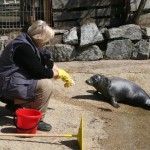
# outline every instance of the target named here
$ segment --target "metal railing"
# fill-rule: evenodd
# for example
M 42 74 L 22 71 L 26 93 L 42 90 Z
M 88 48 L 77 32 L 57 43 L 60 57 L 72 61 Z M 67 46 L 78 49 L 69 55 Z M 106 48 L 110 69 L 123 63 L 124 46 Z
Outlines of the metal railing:
M 50 10 L 48 9 L 50 9 L 48 5 L 50 5 L 49 2 L 49 0 L 0 0 L 0 29 L 20 29 L 25 28 L 30 25 L 33 21 L 40 19 L 47 21 L 50 19 L 48 13 L 49 15 Z

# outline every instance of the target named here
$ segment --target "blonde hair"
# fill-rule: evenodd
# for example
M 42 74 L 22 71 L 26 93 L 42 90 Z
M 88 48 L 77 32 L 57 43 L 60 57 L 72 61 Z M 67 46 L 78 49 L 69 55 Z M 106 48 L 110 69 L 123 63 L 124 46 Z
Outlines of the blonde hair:
M 44 21 L 40 20 L 35 21 L 30 27 L 29 27 L 27 32 L 30 37 L 32 38 L 35 43 L 39 42 L 41 43 L 45 43 L 49 41 L 50 39 L 54 38 L 54 34 L 55 34 L 53 29 Z

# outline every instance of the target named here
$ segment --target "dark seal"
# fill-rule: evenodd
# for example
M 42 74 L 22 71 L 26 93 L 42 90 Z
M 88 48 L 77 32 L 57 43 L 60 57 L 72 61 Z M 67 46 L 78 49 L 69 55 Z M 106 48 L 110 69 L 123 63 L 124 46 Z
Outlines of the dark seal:
M 146 108 L 150 109 L 150 98 L 149 96 L 141 87 L 134 83 L 126 79 L 116 77 L 116 78 L 111 77 L 107 77 L 99 74 L 97 74 L 86 80 L 86 82 L 87 84 L 92 86 L 105 97 L 110 100 L 112 106 L 117 107 L 115 108 L 119 107 L 118 103 L 116 102 L 122 102 L 128 104 L 129 104 Z

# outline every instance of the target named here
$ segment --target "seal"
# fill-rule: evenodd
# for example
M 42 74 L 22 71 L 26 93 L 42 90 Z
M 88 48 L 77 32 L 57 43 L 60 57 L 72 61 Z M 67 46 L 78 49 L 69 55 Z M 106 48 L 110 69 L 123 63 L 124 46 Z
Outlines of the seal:
M 117 102 L 120 102 L 133 105 L 142 107 L 150 109 L 150 98 L 148 94 L 139 86 L 131 81 L 130 81 L 126 79 L 115 77 L 107 77 L 103 75 L 97 74 L 92 76 L 90 78 L 85 81 L 88 85 L 93 86 L 96 90 L 96 92 L 100 92 L 103 96 L 110 100 L 111 105 L 115 107 L 116 108 L 120 107 L 119 106 Z

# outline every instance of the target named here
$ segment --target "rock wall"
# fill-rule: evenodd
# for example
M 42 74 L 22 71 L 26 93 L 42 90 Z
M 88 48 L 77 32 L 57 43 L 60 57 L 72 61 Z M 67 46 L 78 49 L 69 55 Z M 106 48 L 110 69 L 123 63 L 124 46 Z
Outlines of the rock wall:
M 108 29 L 104 27 L 99 29 L 96 25 L 96 24 L 92 22 L 93 23 L 86 23 L 82 25 L 78 29 L 75 27 L 71 28 L 71 29 L 66 31 L 60 35 L 60 34 L 55 36 L 55 38 L 59 38 L 59 42 L 56 40 L 58 43 L 53 42 L 53 41 L 46 47 L 52 52 L 53 60 L 57 62 L 64 61 L 92 61 L 104 59 L 119 60 L 126 59 L 136 59 L 140 60 L 149 59 L 150 57 L 150 44 L 149 40 L 150 36 L 150 28 L 141 28 L 140 26 L 133 24 L 124 25 L 117 28 L 112 28 Z
M 120 26 L 116 28 L 109 28 L 109 29 L 105 27 L 101 28 L 98 28 L 96 24 L 93 22 L 86 22 L 88 23 L 81 24 L 79 28 L 75 27 L 72 28 L 68 30 L 55 30 L 56 34 L 53 40 L 49 42 L 49 44 L 45 46 L 52 52 L 52 59 L 56 62 L 79 61 L 94 61 L 104 59 L 118 60 L 129 59 L 133 59 L 140 60 L 149 59 L 150 57 L 150 27 L 141 28 L 140 26 L 133 24 L 131 24 Z M 20 33 L 12 33 L 9 35 L 7 40 L 6 36 L 1 36 L 0 43 L 0 54 L 1 54 L 3 50 L 5 45 L 12 39 Z

